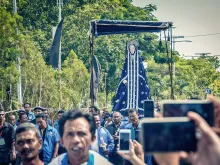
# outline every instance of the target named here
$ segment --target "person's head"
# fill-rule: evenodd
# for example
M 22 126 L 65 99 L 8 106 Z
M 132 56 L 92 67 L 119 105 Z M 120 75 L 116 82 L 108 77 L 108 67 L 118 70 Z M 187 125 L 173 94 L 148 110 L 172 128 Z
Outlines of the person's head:
M 103 112 L 108 112 L 108 111 L 107 107 L 104 107 L 103 110 Z
M 57 119 L 60 120 L 60 119 L 64 113 L 64 110 L 59 110 L 57 113 Z
M 95 106 L 90 106 L 89 109 L 89 113 L 96 114 L 100 115 L 100 110 Z
M 137 110 L 135 109 L 129 109 L 128 112 L 129 117 L 129 121 L 133 124 L 136 125 L 139 123 L 139 119 Z
M 94 114 L 94 116 L 93 116 L 95 121 L 96 127 L 97 130 L 100 126 L 100 118 L 98 114 Z
M 29 113 L 31 109 L 31 104 L 29 103 L 24 103 L 24 105 L 23 106 L 26 112 Z
M 61 138 L 61 143 L 66 149 L 68 153 L 68 155 L 77 158 L 81 160 L 83 160 L 88 157 L 88 154 L 90 146 L 92 145 L 95 140 L 95 129 L 96 131 L 94 118 L 90 114 L 84 113 L 76 109 L 76 110 L 69 111 L 63 114 L 60 120 L 59 121 L 59 130 Z
M 38 114 L 43 112 L 44 108 L 40 106 L 38 106 L 34 108 L 34 112 L 35 116 Z
M 30 161 L 38 157 L 38 154 L 40 149 L 42 145 L 42 141 L 37 127 L 34 124 L 30 123 L 27 122 L 27 123 L 20 124 L 17 128 L 15 134 L 15 146 L 16 150 L 22 161 Z
M 3 109 L 0 109 L 0 122 L 4 122 L 5 117 L 5 113 Z
M 19 116 L 20 123 L 24 123 L 28 121 L 28 118 L 26 113 L 20 113 Z
M 107 108 L 104 108 L 101 114 L 101 117 L 104 118 L 107 112 Z
M 14 115 L 10 115 L 9 118 L 9 123 L 10 123 L 14 126 L 16 122 L 16 119 Z
M 47 119 L 49 116 L 49 112 L 47 108 L 44 108 L 42 113 L 44 114 Z
M 36 117 L 36 121 L 38 125 L 40 128 L 41 129 L 45 129 L 47 126 L 46 117 L 43 113 L 39 113 Z
M 133 44 L 129 46 L 129 50 L 131 54 L 134 54 L 135 52 L 135 44 L 134 46 Z
M 115 124 L 119 124 L 122 118 L 121 117 L 121 113 L 119 111 L 115 111 L 113 114 L 113 121 Z

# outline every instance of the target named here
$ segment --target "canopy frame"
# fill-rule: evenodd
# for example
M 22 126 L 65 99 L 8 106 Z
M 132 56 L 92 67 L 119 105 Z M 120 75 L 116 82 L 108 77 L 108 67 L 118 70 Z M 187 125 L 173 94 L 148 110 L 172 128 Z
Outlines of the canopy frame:
M 171 92 L 170 99 L 174 99 L 173 78 L 173 67 L 172 36 L 172 29 L 173 23 L 171 22 L 166 22 L 148 21 L 144 21 L 116 20 L 94 20 L 90 21 L 90 28 L 88 34 L 89 34 L 90 48 L 90 62 L 91 66 L 90 69 L 91 75 L 94 75 L 93 74 L 93 69 L 92 69 L 94 61 L 92 60 L 94 55 L 94 38 L 96 38 L 99 36 L 104 35 L 121 34 L 136 33 L 140 32 L 157 33 L 164 31 L 165 40 L 167 53 L 168 63 L 168 68 L 169 68 Z M 169 53 L 168 46 L 168 40 L 166 36 L 166 31 L 168 31 L 168 37 L 170 37 L 171 46 L 171 50 Z M 94 105 L 95 99 L 94 97 L 91 97 L 91 104 Z M 93 83 L 90 90 L 90 92 L 94 93 L 94 90 Z M 91 82 L 93 82 L 93 76 L 92 76 L 91 77 Z

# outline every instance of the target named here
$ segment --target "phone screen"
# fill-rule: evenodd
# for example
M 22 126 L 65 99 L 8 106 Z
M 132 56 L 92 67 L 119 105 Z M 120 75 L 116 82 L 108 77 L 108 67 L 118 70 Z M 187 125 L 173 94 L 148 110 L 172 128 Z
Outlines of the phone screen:
M 196 149 L 196 145 L 195 128 L 194 123 L 190 121 L 186 122 L 168 122 L 148 123 L 143 123 L 142 128 L 143 126 L 143 135 L 142 139 L 144 143 L 144 151 L 147 152 L 161 152 L 182 151 L 195 151 Z
M 154 101 L 150 100 L 145 100 L 144 103 L 144 117 L 154 117 Z
M 196 112 L 197 113 L 203 117 L 208 123 L 211 126 L 213 126 L 214 122 L 214 108 L 212 103 L 176 103 L 174 104 L 170 103 L 167 103 L 163 104 L 163 116 L 166 117 L 178 117 L 187 116 L 187 112 L 190 111 Z
M 120 132 L 120 143 L 119 141 L 120 147 L 119 145 L 120 149 L 121 150 L 129 150 L 129 143 L 130 137 L 130 133 L 128 133 Z

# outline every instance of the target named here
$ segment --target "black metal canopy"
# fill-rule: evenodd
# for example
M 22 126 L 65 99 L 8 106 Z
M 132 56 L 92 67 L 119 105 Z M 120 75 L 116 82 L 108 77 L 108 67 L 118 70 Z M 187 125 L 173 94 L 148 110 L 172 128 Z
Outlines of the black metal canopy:
M 94 53 L 94 37 L 97 37 L 101 35 L 122 34 L 133 33 L 144 32 L 153 33 L 157 33 L 163 31 L 164 31 L 165 40 L 167 53 L 168 63 L 170 76 L 171 88 L 171 99 L 174 99 L 173 82 L 173 73 L 172 75 L 173 69 L 172 71 L 173 65 L 172 67 L 173 63 L 172 54 L 173 56 L 172 49 L 172 43 L 171 45 L 170 58 L 169 56 L 168 45 L 166 35 L 166 31 L 168 31 L 168 35 L 171 39 L 171 44 L 172 42 L 172 29 L 173 23 L 171 22 L 167 22 L 147 21 L 141 21 L 121 20 L 91 20 L 90 23 L 89 37 L 90 43 L 91 69 L 90 67 L 91 75 L 93 75 L 93 68 L 92 70 L 94 63 L 93 59 Z M 92 83 L 90 86 L 90 96 L 94 96 L 93 95 L 94 91 L 94 84 Z M 91 102 L 93 106 L 94 104 L 95 98 L 91 97 Z M 93 80 L 93 76 L 91 76 L 91 80 L 90 82 L 94 82 Z
M 132 33 L 139 32 L 159 32 L 162 30 L 166 30 L 170 27 L 172 26 L 172 22 L 165 22 L 147 21 L 138 21 L 112 20 L 94 20 L 90 21 L 90 34 L 91 32 L 93 36 L 97 37 L 101 35 L 118 34 Z

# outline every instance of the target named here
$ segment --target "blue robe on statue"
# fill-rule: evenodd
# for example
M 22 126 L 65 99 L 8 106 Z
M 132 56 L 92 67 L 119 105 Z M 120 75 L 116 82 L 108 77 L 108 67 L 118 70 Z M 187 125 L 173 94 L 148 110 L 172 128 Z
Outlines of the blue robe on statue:
M 127 112 L 129 108 L 130 109 L 134 108 L 138 110 L 138 112 L 142 117 L 144 111 L 143 106 L 144 100 L 149 100 L 150 95 L 150 91 L 148 86 L 147 79 L 143 63 L 141 57 L 139 57 L 138 46 L 137 40 L 133 40 L 127 43 L 127 53 L 120 80 L 115 98 L 113 104 L 113 111 L 119 111 L 123 114 L 121 115 L 127 116 Z

